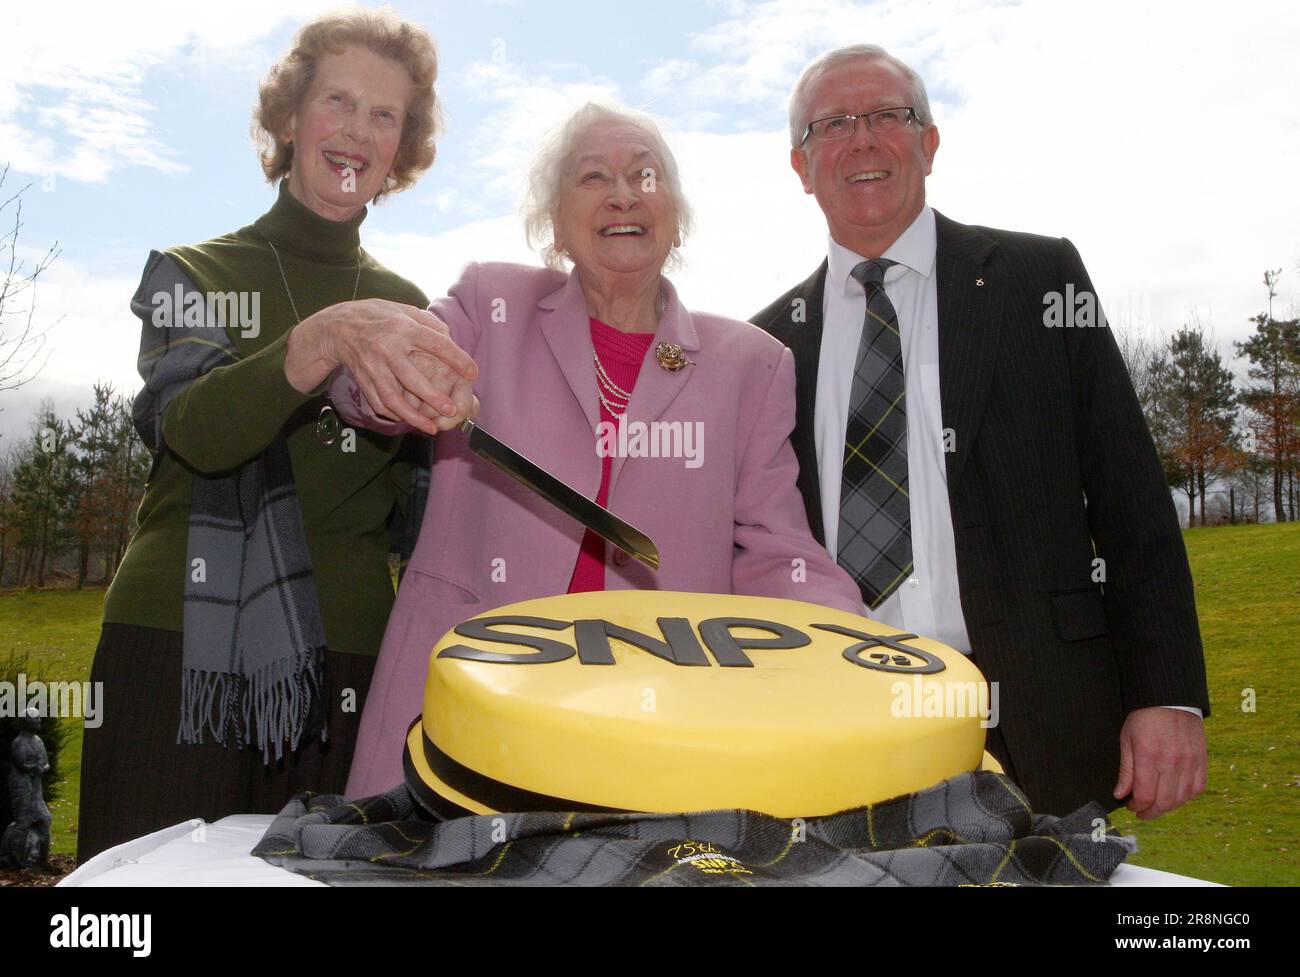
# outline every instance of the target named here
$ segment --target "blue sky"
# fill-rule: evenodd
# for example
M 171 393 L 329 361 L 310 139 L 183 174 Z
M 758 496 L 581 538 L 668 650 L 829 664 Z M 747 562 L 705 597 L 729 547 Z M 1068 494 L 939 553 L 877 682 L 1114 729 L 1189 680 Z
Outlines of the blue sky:
M 1262 269 L 1284 267 L 1278 312 L 1300 297 L 1300 198 L 1293 186 L 1300 149 L 1299 71 L 1300 15 L 1283 3 L 1222 4 L 893 2 L 564 3 L 523 0 L 513 3 L 399 3 L 394 7 L 435 34 L 441 57 L 439 89 L 447 121 L 435 166 L 415 188 L 372 210 L 362 230 L 366 247 L 433 295 L 445 290 L 470 258 L 531 261 L 516 214 L 521 173 L 545 129 L 590 97 L 621 101 L 658 114 L 678 155 L 699 228 L 674 279 L 688 305 L 744 318 L 811 271 L 825 250 L 825 223 L 788 168 L 784 128 L 787 93 L 805 62 L 828 47 L 864 41 L 883 44 L 925 76 L 942 141 L 928 189 L 930 202 L 956 220 L 1068 236 L 1080 247 L 1113 323 L 1156 336 L 1195 316 L 1209 324 L 1225 352 L 1265 303 Z M 37 323 L 50 324 L 50 356 L 40 376 L 21 390 L 0 392 L 0 438 L 22 436 L 38 398 L 52 395 L 63 412 L 85 402 L 96 377 L 132 391 L 138 327 L 126 307 L 149 249 L 204 239 L 249 223 L 272 203 L 247 132 L 257 83 L 303 21 L 332 3 L 231 0 L 225 3 L 8 4 L 0 69 L 0 160 L 13 166 L 3 196 L 27 182 L 20 254 L 29 260 L 57 239 L 63 252 L 37 292 Z

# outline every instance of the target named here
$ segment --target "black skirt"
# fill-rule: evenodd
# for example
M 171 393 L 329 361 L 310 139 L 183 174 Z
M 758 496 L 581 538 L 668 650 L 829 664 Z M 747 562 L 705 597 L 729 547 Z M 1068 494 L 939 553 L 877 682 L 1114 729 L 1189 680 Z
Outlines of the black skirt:
M 209 822 L 233 814 L 278 814 L 294 794 L 304 790 L 343 794 L 375 658 L 327 651 L 328 742 L 313 738 L 280 760 L 265 764 L 258 748 L 232 749 L 209 742 L 193 745 L 177 743 L 182 669 L 182 633 L 123 624 L 104 623 L 92 668 L 91 682 L 102 682 L 102 725 L 83 730 L 77 857 L 80 863 L 110 847 L 195 817 Z M 343 699 L 347 689 L 355 690 L 349 702 Z

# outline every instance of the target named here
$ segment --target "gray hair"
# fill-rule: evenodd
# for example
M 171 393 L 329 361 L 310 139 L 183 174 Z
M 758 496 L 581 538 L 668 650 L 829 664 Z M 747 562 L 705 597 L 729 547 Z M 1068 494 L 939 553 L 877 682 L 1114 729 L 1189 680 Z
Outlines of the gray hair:
M 563 269 L 565 257 L 554 248 L 554 225 L 564 181 L 565 168 L 581 135 L 594 124 L 605 121 L 615 121 L 629 124 L 642 132 L 661 170 L 656 176 L 656 188 L 666 188 L 674 205 L 678 238 L 684 242 L 692 226 L 691 209 L 682 192 L 677 163 L 653 117 L 621 106 L 588 102 L 572 114 L 563 124 L 548 135 L 535 155 L 528 175 L 527 190 L 521 208 L 527 240 L 531 247 L 539 247 L 544 263 L 550 268 Z M 664 267 L 670 270 L 680 265 L 679 249 L 673 246 Z
M 807 124 L 805 117 L 808 111 L 806 101 L 812 85 L 825 71 L 842 63 L 861 59 L 882 60 L 901 71 L 907 79 L 911 87 L 911 99 L 918 121 L 924 126 L 934 125 L 924 82 L 916 71 L 877 45 L 859 44 L 838 48 L 821 55 L 807 65 L 794 87 L 789 104 L 789 126 L 792 147 L 798 147 Z

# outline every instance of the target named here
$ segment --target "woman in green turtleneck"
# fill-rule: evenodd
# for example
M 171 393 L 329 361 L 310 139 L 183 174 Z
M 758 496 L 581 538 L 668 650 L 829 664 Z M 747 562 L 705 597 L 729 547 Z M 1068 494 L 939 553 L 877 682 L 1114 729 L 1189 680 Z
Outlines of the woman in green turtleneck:
M 388 566 L 390 515 L 405 510 L 412 467 L 398 456 L 402 438 L 335 430 L 324 394 L 334 369 L 348 365 L 388 413 L 428 433 L 449 429 L 478 408 L 470 390 L 474 364 L 450 342 L 418 288 L 376 262 L 358 244 L 366 203 L 411 185 L 434 158 L 436 53 L 427 32 L 386 13 L 355 9 L 308 23 L 262 85 L 257 116 L 267 180 L 281 180 L 275 205 L 248 227 L 204 243 L 152 253 L 132 306 L 144 325 L 140 365 L 147 386 L 135 403 L 136 426 L 154 451 L 154 463 L 138 513 L 139 526 L 106 597 L 103 627 L 90 678 L 103 684 L 104 722 L 84 732 L 78 858 L 188 818 L 277 811 L 300 789 L 342 793 L 366 691 L 394 596 Z M 244 317 L 219 318 L 222 302 L 173 301 L 193 293 L 238 295 Z

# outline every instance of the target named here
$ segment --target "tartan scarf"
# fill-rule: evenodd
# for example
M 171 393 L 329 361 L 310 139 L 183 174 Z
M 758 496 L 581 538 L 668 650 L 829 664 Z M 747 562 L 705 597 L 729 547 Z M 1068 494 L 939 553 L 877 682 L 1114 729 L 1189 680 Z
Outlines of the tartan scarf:
M 222 745 L 240 748 L 256 743 L 266 763 L 282 758 L 286 744 L 295 751 L 305 735 L 327 739 L 325 697 L 325 639 L 286 437 L 281 431 L 260 455 L 227 474 L 209 475 L 193 471 L 186 563 L 180 743 L 202 743 L 206 732 Z M 153 251 L 131 307 L 143 323 L 138 368 L 147 382 L 133 404 L 133 424 L 158 461 L 165 449 L 161 420 L 168 403 L 194 380 L 217 367 L 237 362 L 243 356 L 225 331 L 200 317 L 177 316 L 163 329 L 151 324 L 152 296 L 181 286 L 185 294 L 200 291 L 171 256 Z
M 684 814 L 529 813 L 470 816 L 441 820 L 423 810 L 405 784 L 377 796 L 354 800 L 331 794 L 299 793 L 289 802 L 251 853 L 272 864 L 331 885 L 570 886 L 848 886 L 1101 885 L 1136 847 L 1134 838 L 1119 836 L 1095 801 L 1065 818 L 1033 814 L 1025 795 L 1004 775 L 978 770 L 898 798 L 828 816 L 782 819 L 747 810 L 722 810 Z

